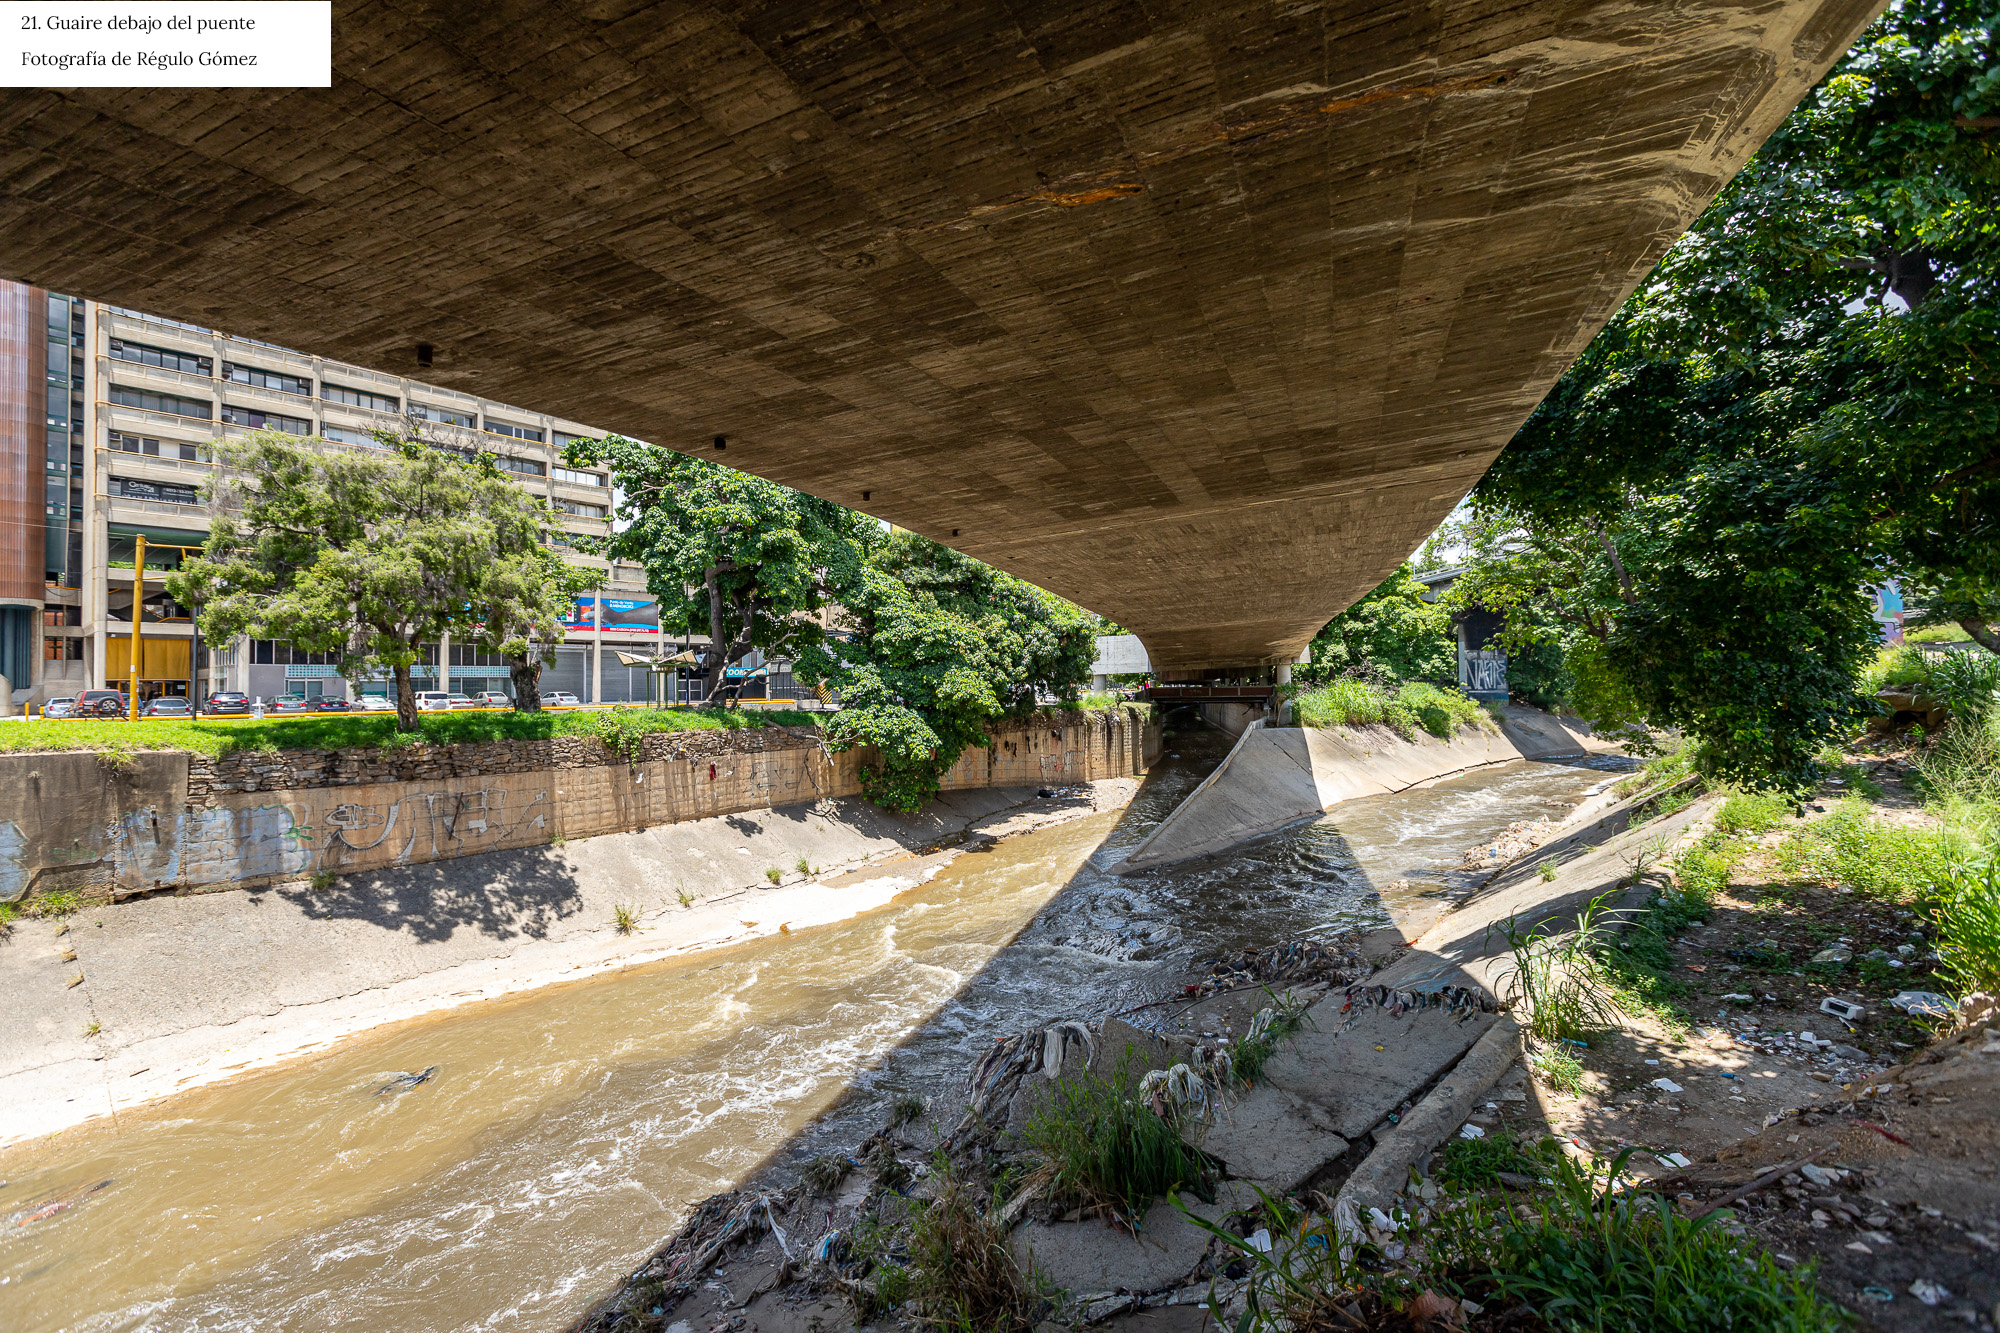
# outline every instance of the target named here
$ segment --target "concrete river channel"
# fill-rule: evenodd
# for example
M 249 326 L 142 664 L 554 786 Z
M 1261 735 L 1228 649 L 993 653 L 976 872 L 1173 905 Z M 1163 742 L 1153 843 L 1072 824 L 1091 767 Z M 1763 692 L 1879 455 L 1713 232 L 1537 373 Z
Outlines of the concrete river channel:
M 1227 744 L 1216 732 L 1174 734 L 1135 804 L 963 855 L 885 908 L 835 925 L 467 1007 L 348 1040 L 318 1056 L 175 1097 L 0 1152 L 0 1323 L 13 1333 L 53 1329 L 560 1330 L 670 1234 L 690 1206 L 761 1167 L 859 1141 L 903 1092 L 950 1097 L 974 1057 L 999 1034 L 1143 1000 L 1162 959 L 1389 924 L 1400 908 L 1421 909 L 1424 879 L 1515 820 L 1559 817 L 1622 760 L 1510 764 L 1393 796 L 1365 799 L 1215 861 L 1123 878 L 1106 873 L 1218 762 Z M 376 1094 L 398 1072 L 438 1066 L 436 1076 L 409 1091 Z M 73 1205 L 29 1221 L 53 1199 Z

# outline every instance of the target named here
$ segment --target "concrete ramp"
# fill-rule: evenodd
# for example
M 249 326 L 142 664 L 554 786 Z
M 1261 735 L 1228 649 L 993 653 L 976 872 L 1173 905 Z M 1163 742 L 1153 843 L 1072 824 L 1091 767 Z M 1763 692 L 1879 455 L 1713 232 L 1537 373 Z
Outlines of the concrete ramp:
M 1464 728 L 1449 740 L 1422 735 L 1412 743 L 1382 724 L 1328 729 L 1274 728 L 1260 721 L 1250 726 L 1215 771 L 1115 869 L 1118 874 L 1129 874 L 1215 853 L 1321 813 L 1356 797 L 1394 793 L 1473 769 L 1525 759 L 1552 759 L 1617 748 L 1592 736 L 1586 724 L 1510 704 L 1498 728 Z

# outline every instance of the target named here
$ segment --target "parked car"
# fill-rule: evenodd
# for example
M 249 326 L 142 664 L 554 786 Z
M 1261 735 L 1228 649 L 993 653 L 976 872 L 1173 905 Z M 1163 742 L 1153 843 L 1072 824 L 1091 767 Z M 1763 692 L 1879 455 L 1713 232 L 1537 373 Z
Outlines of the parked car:
M 449 692 L 435 691 L 415 691 L 416 708 L 420 711 L 444 711 L 450 709 L 452 696 Z
M 480 705 L 470 696 L 462 693 L 453 692 L 448 695 L 449 707 L 456 710 L 465 710 L 474 709 Z
M 350 701 L 340 696 L 323 696 L 316 702 L 315 711 L 324 713 L 352 711 L 356 707 Z
M 475 697 L 476 706 L 483 708 L 507 708 L 512 706 L 512 700 L 503 691 L 483 691 Z
M 75 717 L 121 718 L 129 715 L 129 699 L 122 691 L 107 689 L 87 689 L 77 696 Z
M 202 712 L 211 715 L 249 714 L 251 710 L 251 701 L 248 695 L 242 692 L 224 691 L 212 693 L 205 702 Z
M 78 700 L 73 696 L 51 698 L 43 705 L 42 716 L 53 719 L 76 717 L 75 711 Z
M 364 695 L 358 702 L 359 709 L 366 711 L 385 711 L 394 712 L 396 708 L 395 700 L 387 695 L 371 695 Z
M 159 696 L 143 704 L 140 711 L 141 718 L 188 718 L 193 716 L 193 709 L 189 700 L 182 696 Z
M 556 706 L 580 706 L 581 701 L 575 694 L 563 691 L 545 691 L 540 696 L 540 701 L 545 707 Z
M 301 695 L 288 695 L 275 698 L 266 708 L 267 714 L 299 715 L 314 711 L 312 701 Z

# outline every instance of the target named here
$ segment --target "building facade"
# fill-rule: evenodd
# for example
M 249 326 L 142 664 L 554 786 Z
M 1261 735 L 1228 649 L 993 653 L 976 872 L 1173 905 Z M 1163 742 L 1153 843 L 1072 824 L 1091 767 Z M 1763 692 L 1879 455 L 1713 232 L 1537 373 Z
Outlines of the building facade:
M 142 696 L 239 690 L 258 698 L 355 694 L 334 658 L 271 641 L 202 642 L 188 609 L 168 599 L 160 576 L 202 547 L 214 509 L 204 495 L 219 440 L 273 428 L 328 449 L 379 449 L 370 431 L 420 429 L 444 448 L 484 454 L 557 509 L 569 538 L 607 535 L 613 496 L 606 473 L 566 465 L 561 450 L 571 440 L 605 433 L 588 425 L 178 322 L 0 281 L 0 612 L 0 666 L 16 706 L 128 682 L 136 602 Z M 621 664 L 618 652 L 653 654 L 663 637 L 642 569 L 568 548 L 564 558 L 600 572 L 598 591 L 580 600 L 542 685 L 592 702 L 647 698 L 646 671 Z M 511 689 L 504 664 L 475 645 L 447 641 L 427 646 L 417 687 L 473 693 Z M 143 583 L 132 565 L 140 536 L 147 549 Z M 357 692 L 383 692 L 386 683 L 368 680 Z

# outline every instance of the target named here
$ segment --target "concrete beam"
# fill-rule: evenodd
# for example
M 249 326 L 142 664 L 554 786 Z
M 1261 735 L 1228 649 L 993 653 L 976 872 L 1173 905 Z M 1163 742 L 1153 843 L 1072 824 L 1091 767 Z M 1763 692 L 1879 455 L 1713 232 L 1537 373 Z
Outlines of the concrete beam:
M 1380 581 L 1459 500 L 1551 384 L 1670 243 L 1879 9 L 1881 0 L 1383 5 L 1089 0 L 1037 9 L 990 0 L 764 4 L 336 0 L 331 89 L 15 89 L 0 95 L 0 274 L 552 411 L 742 467 L 916 529 L 1107 614 L 1143 638 L 1154 669 L 1288 663 L 1326 620 Z

